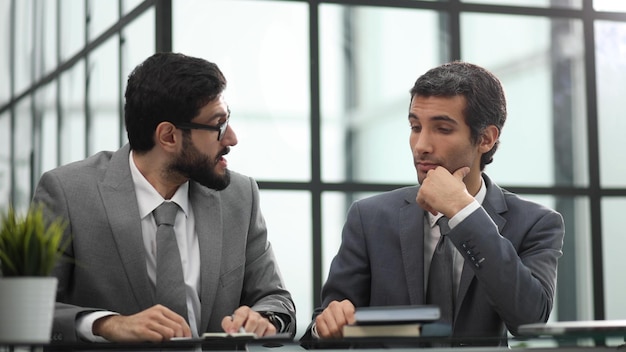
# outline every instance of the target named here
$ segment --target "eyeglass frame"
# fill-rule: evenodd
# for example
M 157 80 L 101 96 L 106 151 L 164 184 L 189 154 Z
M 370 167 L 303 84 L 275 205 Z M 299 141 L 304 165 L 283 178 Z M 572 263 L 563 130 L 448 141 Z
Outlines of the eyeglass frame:
M 209 125 L 190 122 L 180 122 L 176 123 L 172 122 L 176 128 L 183 129 L 190 129 L 209 130 L 218 132 L 217 141 L 221 141 L 227 130 L 229 122 L 229 117 L 225 121 L 216 126 Z

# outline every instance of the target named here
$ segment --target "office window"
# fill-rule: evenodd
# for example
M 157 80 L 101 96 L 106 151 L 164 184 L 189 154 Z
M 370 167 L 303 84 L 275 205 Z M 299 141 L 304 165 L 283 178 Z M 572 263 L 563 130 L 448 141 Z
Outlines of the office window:
M 626 12 L 626 2 L 621 1 L 617 0 L 593 0 L 593 6 L 596 11 L 605 11 Z
M 310 193 L 305 191 L 284 191 L 262 190 L 260 194 L 260 205 L 265 218 L 268 230 L 268 238 L 271 243 L 281 272 L 287 288 L 290 292 L 296 306 L 298 335 L 303 334 L 312 315 L 313 290 L 310 275 L 312 268 L 312 251 L 311 216 L 311 200 Z
M 624 301 L 624 292 L 626 292 L 626 280 L 624 280 L 624 257 L 623 250 L 626 246 L 626 239 L 625 230 L 623 225 L 624 209 L 626 209 L 626 197 L 617 197 L 615 198 L 607 198 L 602 201 L 602 227 L 603 225 L 602 238 L 603 249 L 602 252 L 602 260 L 605 276 L 604 285 L 605 299 L 605 311 L 606 319 L 624 319 L 626 316 L 626 304 Z
M 85 32 L 86 28 L 85 23 L 85 16 L 86 12 L 85 5 L 85 0 L 64 0 L 59 2 L 60 29 L 61 33 L 59 38 L 60 44 L 60 54 L 61 61 L 67 60 L 75 55 L 86 45 L 85 38 Z
M 603 187 L 626 187 L 626 165 L 624 158 L 623 135 L 622 131 L 626 130 L 626 108 L 624 104 L 626 75 L 626 23 L 607 21 L 596 21 L 595 26 L 597 89 L 598 111 L 598 121 L 600 133 L 603 137 L 599 139 L 600 147 L 600 171 L 601 183 Z
M 581 9 L 583 0 L 462 0 L 460 1 L 471 3 L 491 4 L 495 5 L 518 6 L 546 7 L 565 8 L 574 8 Z
M 37 121 L 36 131 L 40 137 L 35 146 L 34 183 L 37 183 L 39 175 L 46 171 L 58 166 L 58 146 L 59 136 L 58 125 L 59 121 L 57 111 L 57 82 L 54 81 L 39 89 L 36 95 L 36 109 L 39 117 Z
M 87 30 L 89 35 L 89 39 L 92 40 L 98 37 L 106 30 L 117 22 L 119 15 L 118 1 L 102 0 L 87 0 L 87 11 L 89 20 Z
M 120 146 L 126 144 L 128 140 L 127 134 L 124 126 L 123 103 L 124 99 L 123 97 L 126 89 L 128 76 L 135 67 L 144 60 L 155 52 L 155 40 L 151 39 L 155 37 L 155 22 L 154 18 L 155 14 L 154 8 L 150 8 L 143 13 L 126 27 L 122 31 L 121 58 L 122 56 L 120 75 L 121 85 L 119 106 Z
M 237 134 L 239 142 L 229 155 L 229 167 L 259 179 L 290 181 L 306 181 L 310 179 L 310 134 L 309 123 L 310 99 L 307 3 L 298 2 L 248 1 L 236 0 L 192 1 L 173 1 L 173 51 L 203 58 L 218 65 L 228 79 L 228 87 L 225 95 L 232 113 L 230 125 Z M 211 14 L 211 20 L 207 22 L 207 14 Z
M 37 7 L 38 11 L 38 15 L 41 19 L 36 25 L 38 29 L 37 35 L 39 40 L 35 64 L 39 66 L 40 62 L 42 66 L 37 70 L 39 77 L 37 78 L 41 78 L 55 70 L 58 64 L 57 59 L 57 44 L 58 40 L 57 35 L 57 27 L 58 9 L 56 6 L 56 2 L 48 1 L 39 1 Z
M 445 22 L 445 15 L 433 11 L 362 7 L 322 4 L 320 10 L 320 89 L 322 164 L 322 179 L 327 182 L 357 181 L 362 182 L 393 182 L 416 183 L 409 140 L 408 109 L 410 98 L 409 91 L 419 75 L 440 62 L 448 60 L 445 48 L 447 44 L 445 35 L 440 30 L 441 22 Z
M 0 35 L 0 48 L 5 48 L 6 50 L 0 51 L 0 76 L 5 78 L 0 80 L 0 106 L 4 105 L 9 101 L 11 93 L 10 89 L 11 81 L 11 74 L 12 70 L 10 65 L 11 61 L 9 56 L 13 54 L 10 49 L 10 37 L 7 35 Z M 10 25 L 11 26 L 11 0 L 0 0 L 0 33 L 11 33 Z
M 26 0 L 24 1 L 16 1 L 13 3 L 15 7 L 15 16 L 13 20 L 15 21 L 15 41 L 21 45 L 16 45 L 13 54 L 14 63 L 13 74 L 15 78 L 14 87 L 16 94 L 22 93 L 29 85 L 34 78 L 33 75 L 30 58 L 34 50 L 33 37 L 34 26 L 33 17 L 33 0 Z
M 354 201 L 375 195 L 375 192 L 334 192 L 329 191 L 322 194 L 322 259 L 322 280 L 321 285 L 325 282 L 328 276 L 331 263 L 338 251 L 341 244 L 343 226 L 346 219 L 347 209 L 351 206 Z
M 549 186 L 560 185 L 573 185 L 584 186 L 588 184 L 588 166 L 587 159 L 585 85 L 581 21 L 575 20 L 553 19 L 543 17 L 475 14 L 470 13 L 461 15 L 462 59 L 487 67 L 499 77 L 504 87 L 507 101 L 508 116 L 501 135 L 501 144 L 492 164 L 487 166 L 486 171 L 501 184 Z M 498 32 L 492 28 L 508 28 Z
M 13 206 L 18 210 L 23 210 L 27 208 L 30 201 L 32 172 L 31 163 L 33 154 L 32 145 L 33 141 L 32 134 L 33 129 L 31 103 L 31 97 L 20 100 L 15 109 L 15 116 L 13 130 L 13 143 L 12 150 L 14 154 L 14 163 L 13 165 L 15 178 L 13 180 L 15 189 Z
M 114 36 L 105 43 L 97 48 L 88 58 L 89 66 L 89 85 L 88 89 L 89 109 L 89 117 L 88 156 L 102 150 L 115 150 L 119 148 L 120 134 L 119 102 L 120 96 L 119 77 L 115 73 L 119 72 L 119 54 L 118 37 Z
M 12 186 L 12 176 L 11 176 L 13 165 L 11 159 L 12 147 L 11 140 L 11 121 L 9 111 L 0 114 L 0 199 L 5 200 L 11 199 Z M 4 200 L 0 205 L 0 211 L 6 211 L 9 204 Z
M 85 91 L 85 73 L 84 62 L 82 59 L 80 62 L 67 71 L 62 74 L 60 78 L 60 97 L 61 105 L 60 128 L 60 164 L 64 164 L 82 159 L 86 156 L 86 140 Z

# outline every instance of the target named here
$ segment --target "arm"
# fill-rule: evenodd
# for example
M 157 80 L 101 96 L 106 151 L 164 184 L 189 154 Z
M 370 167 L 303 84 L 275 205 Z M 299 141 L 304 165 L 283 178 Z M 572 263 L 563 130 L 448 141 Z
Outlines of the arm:
M 229 316 L 223 317 L 222 324 L 223 330 L 236 330 L 243 325 L 247 331 L 255 331 L 259 335 L 267 335 L 279 332 L 287 332 L 294 336 L 296 327 L 295 306 L 290 294 L 286 289 L 282 279 L 278 263 L 274 255 L 271 245 L 267 239 L 267 231 L 259 204 L 259 193 L 257 184 L 253 179 L 249 178 L 251 194 L 251 206 L 246 249 L 246 262 L 244 280 L 241 299 L 241 306 L 233 312 L 233 319 Z M 274 321 L 270 323 L 270 317 Z
M 557 261 L 561 254 L 564 232 L 564 224 L 560 214 L 534 203 L 523 200 L 513 194 L 504 192 L 492 184 L 488 184 L 488 189 L 493 186 L 492 195 L 503 215 L 493 212 L 489 213 L 480 206 L 454 227 L 450 233 L 450 239 L 465 258 L 467 266 L 471 268 L 486 294 L 489 304 L 505 323 L 510 331 L 515 334 L 518 326 L 525 323 L 547 321 L 551 311 L 556 283 Z M 430 211 L 443 213 L 452 220 L 464 208 L 470 206 L 474 199 L 467 191 L 462 180 L 467 174 L 467 168 L 461 168 L 451 175 L 443 166 L 429 172 L 428 176 L 423 182 L 416 199 L 419 204 Z M 498 220 L 502 228 L 501 232 L 493 219 Z M 468 248 L 473 255 L 467 253 Z
M 547 321 L 552 308 L 556 284 L 557 260 L 562 254 L 561 250 L 563 242 L 564 228 L 562 217 L 558 213 L 528 202 L 521 210 L 512 209 L 508 210 L 517 216 L 509 219 L 501 234 L 483 207 L 478 209 L 451 231 L 450 238 L 460 250 L 464 244 L 472 249 L 480 262 L 478 266 L 470 265 L 483 288 L 491 305 L 505 323 L 510 331 L 515 334 L 520 324 Z M 473 264 L 467 253 L 461 251 L 469 263 Z

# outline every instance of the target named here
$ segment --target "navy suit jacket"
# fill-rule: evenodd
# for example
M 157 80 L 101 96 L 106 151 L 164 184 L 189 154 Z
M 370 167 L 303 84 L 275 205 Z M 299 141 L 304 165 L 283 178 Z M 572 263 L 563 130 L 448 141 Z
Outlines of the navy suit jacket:
M 561 215 L 553 210 L 529 201 L 502 189 L 483 174 L 487 190 L 486 197 L 481 207 L 452 229 L 449 237 L 465 259 L 456 300 L 455 320 L 453 328 L 453 337 L 501 337 L 494 344 L 506 344 L 507 328 L 514 335 L 521 324 L 547 321 L 552 309 L 557 277 L 557 260 L 562 254 L 564 227 Z M 342 244 L 332 263 L 328 279 L 322 290 L 322 306 L 315 311 L 314 317 L 332 301 L 348 299 L 356 306 L 418 305 L 425 304 L 424 284 L 424 250 L 425 212 L 416 202 L 418 185 L 388 192 L 355 202 L 349 210 L 342 235 Z

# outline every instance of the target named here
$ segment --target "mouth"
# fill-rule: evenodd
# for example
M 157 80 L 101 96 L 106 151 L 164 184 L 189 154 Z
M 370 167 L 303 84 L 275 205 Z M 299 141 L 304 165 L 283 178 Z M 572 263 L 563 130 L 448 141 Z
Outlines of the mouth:
M 421 172 L 427 173 L 428 171 L 436 168 L 439 164 L 429 162 L 425 161 L 415 161 L 415 166 L 418 171 Z
M 216 162 L 223 165 L 225 168 L 227 165 L 227 159 L 223 157 L 228 154 L 229 154 L 230 150 L 230 148 L 225 148 L 225 149 L 221 151 L 218 155 L 216 159 Z

